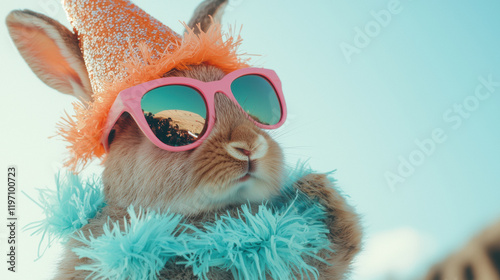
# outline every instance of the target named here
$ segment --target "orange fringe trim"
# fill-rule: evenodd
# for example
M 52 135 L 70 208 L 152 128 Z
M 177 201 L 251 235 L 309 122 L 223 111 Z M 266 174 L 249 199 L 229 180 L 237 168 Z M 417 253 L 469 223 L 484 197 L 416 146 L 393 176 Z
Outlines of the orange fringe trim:
M 73 102 L 75 113 L 74 117 L 67 114 L 58 125 L 58 134 L 71 144 L 67 147 L 70 153 L 70 158 L 65 162 L 65 166 L 76 172 L 84 168 L 94 157 L 103 158 L 105 152 L 100 140 L 101 140 L 108 113 L 118 94 L 125 89 L 149 81 L 160 78 L 167 72 L 173 69 L 186 69 L 193 65 L 206 64 L 213 65 L 228 73 L 238 69 L 248 67 L 248 59 L 241 59 L 237 53 L 237 49 L 241 43 L 241 38 L 222 33 L 220 24 L 214 23 L 207 31 L 196 34 L 188 28 L 181 44 L 174 44 L 174 51 L 161 54 L 159 59 L 153 59 L 149 48 L 144 44 L 140 46 L 140 56 L 131 57 L 124 65 L 127 73 L 126 78 L 120 81 L 109 81 L 105 83 L 104 90 L 93 94 L 93 101 L 86 104 L 79 102 Z

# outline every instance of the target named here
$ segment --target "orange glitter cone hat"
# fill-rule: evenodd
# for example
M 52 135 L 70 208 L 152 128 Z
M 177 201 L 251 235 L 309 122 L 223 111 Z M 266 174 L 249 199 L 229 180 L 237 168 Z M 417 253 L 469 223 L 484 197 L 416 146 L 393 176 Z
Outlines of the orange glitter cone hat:
M 94 92 L 102 91 L 105 81 L 114 78 L 121 79 L 125 75 L 122 62 L 130 55 L 138 55 L 139 44 L 146 43 L 155 57 L 162 53 L 170 48 L 170 52 L 181 40 L 181 37 L 166 26 L 146 13 L 131 2 L 123 0 L 64 0 L 63 4 L 71 24 L 77 32 L 85 62 L 90 78 Z
M 80 46 L 92 85 L 93 92 L 92 101 L 85 104 L 78 102 L 74 103 L 75 115 L 65 117 L 59 125 L 59 132 L 70 144 L 68 148 L 72 157 L 65 163 L 74 171 L 81 169 L 94 157 L 102 157 L 105 152 L 100 141 L 109 110 L 120 91 L 138 84 L 163 77 L 164 74 L 173 69 L 186 69 L 191 65 L 208 64 L 218 67 L 227 73 L 249 66 L 237 54 L 237 48 L 242 41 L 239 37 L 235 39 L 222 33 L 220 24 L 213 24 L 207 31 L 196 34 L 189 28 L 183 38 L 129 1 L 123 0 L 62 0 L 68 17 L 78 36 Z

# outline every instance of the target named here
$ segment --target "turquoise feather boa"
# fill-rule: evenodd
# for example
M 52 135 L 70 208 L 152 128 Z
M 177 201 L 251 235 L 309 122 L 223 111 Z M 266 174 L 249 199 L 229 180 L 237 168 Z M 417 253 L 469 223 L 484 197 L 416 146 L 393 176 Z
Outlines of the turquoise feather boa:
M 302 166 L 289 173 L 288 181 L 282 189 L 282 195 L 268 202 L 263 202 L 253 214 L 248 204 L 241 206 L 236 217 L 228 213 L 217 217 L 214 222 L 205 223 L 201 229 L 185 223 L 182 215 L 168 212 L 164 213 L 130 207 L 127 210 L 130 217 L 121 231 L 118 221 L 108 223 L 103 226 L 104 234 L 99 236 L 90 235 L 87 239 L 80 229 L 105 206 L 101 183 L 98 179 L 84 180 L 75 175 L 56 176 L 57 191 L 40 190 L 39 204 L 44 210 L 47 219 L 32 224 L 30 228 L 35 229 L 35 233 L 42 233 L 42 240 L 47 237 L 50 244 L 55 239 L 74 238 L 86 245 L 72 250 L 81 258 L 88 258 L 92 260 L 90 264 L 77 267 L 76 269 L 90 271 L 90 278 L 101 279 L 156 279 L 167 262 L 175 260 L 176 264 L 192 268 L 193 274 L 200 279 L 208 279 L 207 275 L 211 269 L 219 269 L 231 271 L 235 279 L 266 279 L 266 275 L 276 279 L 295 279 L 295 275 L 310 278 L 310 274 L 317 279 L 318 275 L 317 269 L 307 264 L 304 258 L 315 258 L 327 262 L 316 255 L 322 250 L 331 251 L 323 206 L 294 190 L 293 183 L 303 175 L 310 172 Z

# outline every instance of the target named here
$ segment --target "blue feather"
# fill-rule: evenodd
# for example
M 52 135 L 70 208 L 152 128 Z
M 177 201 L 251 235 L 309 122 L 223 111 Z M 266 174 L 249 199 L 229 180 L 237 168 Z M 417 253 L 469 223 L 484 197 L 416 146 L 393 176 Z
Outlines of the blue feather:
M 259 206 L 257 213 L 253 214 L 247 205 L 243 205 L 237 217 L 232 217 L 228 214 L 222 216 L 212 224 L 205 225 L 203 231 L 191 227 L 195 232 L 194 236 L 190 238 L 189 243 L 190 253 L 182 256 L 187 260 L 179 263 L 192 266 L 194 274 L 203 279 L 208 279 L 207 274 L 211 268 L 215 267 L 231 271 L 236 279 L 266 279 L 266 275 L 270 275 L 274 279 L 295 279 L 293 272 L 299 272 L 302 276 L 312 274 L 317 279 L 318 271 L 303 260 L 304 256 L 310 256 L 315 257 L 318 252 L 323 249 L 329 250 L 330 243 L 327 237 L 328 230 L 324 222 L 324 211 L 317 206 L 311 204 L 309 209 L 302 213 L 298 212 L 295 206 L 296 201 L 292 201 L 288 206 L 277 209 L 263 205 Z
M 159 214 L 153 211 L 144 212 L 141 208 L 137 214 L 131 205 L 127 210 L 130 217 L 128 221 L 124 217 L 121 230 L 119 221 L 106 223 L 103 228 L 104 234 L 96 238 L 92 234 L 87 238 L 81 230 L 75 239 L 86 245 L 72 250 L 81 258 L 88 258 L 93 261 L 89 264 L 76 267 L 77 270 L 86 270 L 91 271 L 90 277 L 97 279 L 155 279 L 170 258 L 176 256 L 178 251 L 184 250 L 184 246 L 176 235 L 185 233 L 179 232 L 179 226 L 182 216 L 170 213 Z
M 86 180 L 79 179 L 79 176 L 69 172 L 63 175 L 59 171 L 55 178 L 57 190 L 39 189 L 39 201 L 38 205 L 43 209 L 45 216 L 44 220 L 31 223 L 25 227 L 29 230 L 34 229 L 32 235 L 41 233 L 42 235 L 38 250 L 38 256 L 41 256 L 40 249 L 45 238 L 48 239 L 46 248 L 50 247 L 52 242 L 57 239 L 66 241 L 68 236 L 87 224 L 90 219 L 94 218 L 99 211 L 105 206 L 104 196 L 100 180 L 96 176 Z
M 85 245 L 72 250 L 81 258 L 89 258 L 90 262 L 75 269 L 90 271 L 89 279 L 157 279 L 160 272 L 169 261 L 192 269 L 194 275 L 201 279 L 208 279 L 209 272 L 215 268 L 231 272 L 235 279 L 244 280 L 265 279 L 270 276 L 274 279 L 318 278 L 318 270 L 306 262 L 306 258 L 313 258 L 328 263 L 317 255 L 322 249 L 332 252 L 327 235 L 329 231 L 325 223 L 325 214 L 324 207 L 295 189 L 294 185 L 301 177 L 313 171 L 305 163 L 299 164 L 288 175 L 279 197 L 258 206 L 258 210 L 254 214 L 248 204 L 243 204 L 237 214 L 233 216 L 228 213 L 219 217 L 212 223 L 205 223 L 201 229 L 185 223 L 182 215 L 171 213 L 158 213 L 154 211 L 140 209 L 137 213 L 131 205 L 127 210 L 129 217 L 119 221 L 108 221 L 103 227 L 103 234 L 98 236 L 79 230 L 105 206 L 101 182 L 96 179 L 83 181 L 77 176 L 69 173 L 65 176 L 56 175 L 57 191 L 40 190 L 40 204 L 46 215 L 46 220 L 32 223 L 30 228 L 35 229 L 35 233 L 42 233 L 42 240 L 48 235 L 49 245 L 55 237 L 66 240 L 69 235 Z

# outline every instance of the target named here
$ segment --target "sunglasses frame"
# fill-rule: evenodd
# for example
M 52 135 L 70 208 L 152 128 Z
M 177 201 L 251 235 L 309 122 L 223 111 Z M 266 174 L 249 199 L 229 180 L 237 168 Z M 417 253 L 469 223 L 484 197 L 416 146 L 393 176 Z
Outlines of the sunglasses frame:
M 175 152 L 186 151 L 197 147 L 208 137 L 215 123 L 215 103 L 214 99 L 216 93 L 221 93 L 226 96 L 242 110 L 244 114 L 258 126 L 263 129 L 275 129 L 281 126 L 285 122 L 287 114 L 286 105 L 282 90 L 281 82 L 277 75 L 273 70 L 262 68 L 244 68 L 231 72 L 218 81 L 206 82 L 184 77 L 167 77 L 154 80 L 137 85 L 126 89 L 120 92 L 109 111 L 101 140 L 106 152 L 109 152 L 109 135 L 113 127 L 123 113 L 128 112 L 132 117 L 146 137 L 154 144 L 158 147 L 165 150 Z M 171 146 L 164 143 L 158 139 L 149 126 L 143 114 L 141 106 L 141 101 L 143 96 L 150 91 L 156 88 L 170 85 L 181 85 L 190 87 L 196 90 L 204 100 L 207 111 L 207 115 L 206 120 L 208 123 L 204 133 L 199 139 L 192 143 L 182 146 Z M 232 94 L 231 87 L 232 82 L 238 78 L 247 75 L 257 75 L 266 79 L 274 89 L 281 109 L 281 117 L 279 123 L 272 125 L 267 125 L 259 123 L 249 116 L 240 105 Z

